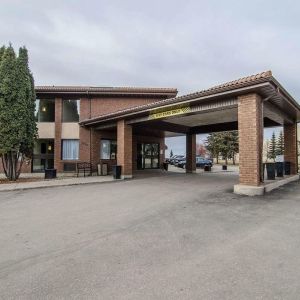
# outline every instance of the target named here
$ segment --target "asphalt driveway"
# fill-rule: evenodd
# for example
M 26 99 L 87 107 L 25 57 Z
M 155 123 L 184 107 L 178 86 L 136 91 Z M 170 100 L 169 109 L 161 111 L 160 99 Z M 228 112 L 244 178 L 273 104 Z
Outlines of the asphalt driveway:
M 0 299 L 7 299 L 291 299 L 300 299 L 300 183 L 293 183 L 264 197 L 249 198 L 231 194 L 233 184 L 238 180 L 236 174 L 172 174 L 157 176 L 150 173 L 130 181 L 0 193 Z

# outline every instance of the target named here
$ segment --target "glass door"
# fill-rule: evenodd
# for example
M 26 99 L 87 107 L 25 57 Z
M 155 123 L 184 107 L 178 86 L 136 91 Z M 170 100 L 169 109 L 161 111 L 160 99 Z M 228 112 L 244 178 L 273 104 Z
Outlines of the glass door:
M 32 171 L 35 172 L 40 172 L 46 170 L 44 169 L 49 169 L 54 168 L 54 140 L 53 140 L 40 139 L 35 142 L 33 158 L 32 163 Z
M 143 144 L 138 144 L 137 147 L 137 169 L 155 169 L 159 168 L 159 144 L 157 143 L 147 143 Z

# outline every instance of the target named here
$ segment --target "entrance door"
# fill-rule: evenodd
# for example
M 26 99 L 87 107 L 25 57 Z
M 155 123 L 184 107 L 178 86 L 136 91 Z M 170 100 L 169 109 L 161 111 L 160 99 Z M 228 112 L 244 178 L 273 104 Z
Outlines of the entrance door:
M 137 144 L 137 168 L 140 169 L 155 169 L 159 168 L 159 144 L 157 143 L 140 143 L 142 144 Z
M 43 171 L 48 168 L 53 168 L 54 166 L 54 140 L 53 140 L 40 139 L 35 142 L 33 158 L 32 163 L 32 171 L 35 172 L 39 172 Z

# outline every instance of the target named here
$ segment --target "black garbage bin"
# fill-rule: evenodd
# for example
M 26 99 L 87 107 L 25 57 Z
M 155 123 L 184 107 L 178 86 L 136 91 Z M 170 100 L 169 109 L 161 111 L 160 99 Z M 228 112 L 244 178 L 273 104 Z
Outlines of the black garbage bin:
M 115 165 L 112 167 L 113 173 L 113 178 L 116 179 L 121 179 L 121 166 L 119 165 Z
M 283 162 L 276 162 L 276 173 L 277 177 L 283 177 L 283 172 L 284 174 L 283 170 L 283 166 L 284 168 Z
M 225 170 L 223 171 L 227 170 L 227 165 L 222 165 L 222 170 Z
M 267 179 L 270 180 L 275 180 L 275 163 L 266 163 L 267 175 Z
M 287 161 L 285 161 L 284 164 L 284 171 L 285 175 L 290 175 L 291 173 L 291 162 Z
M 204 171 L 209 171 L 207 172 L 211 171 L 211 165 L 205 165 L 204 167 Z
M 164 162 L 163 165 L 163 169 L 166 171 L 168 171 L 168 167 L 169 163 L 168 162 Z
M 56 178 L 57 172 L 57 170 L 55 169 L 45 169 L 45 179 L 52 179 Z

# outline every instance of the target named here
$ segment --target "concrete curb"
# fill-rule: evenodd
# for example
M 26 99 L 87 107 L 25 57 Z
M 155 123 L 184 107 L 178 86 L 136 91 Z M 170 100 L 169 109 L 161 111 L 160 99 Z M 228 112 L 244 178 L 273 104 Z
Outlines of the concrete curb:
M 291 182 L 293 182 L 299 180 L 299 175 L 295 175 L 279 180 L 275 182 L 269 183 L 266 185 L 265 186 L 265 192 L 269 192 L 273 190 Z
M 84 178 L 74 178 L 60 179 L 48 180 L 33 182 L 22 183 L 8 184 L 1 184 L 0 187 L 0 192 L 14 191 L 21 190 L 33 189 L 44 188 L 56 187 L 65 186 L 79 185 L 88 184 L 97 184 L 102 183 L 113 182 L 115 181 L 112 176 L 104 176 L 106 177 Z
M 241 195 L 252 196 L 260 196 L 273 190 L 278 188 L 291 182 L 298 181 L 299 179 L 299 174 L 291 176 L 282 179 L 259 186 L 249 186 L 240 184 L 234 185 L 234 193 Z

